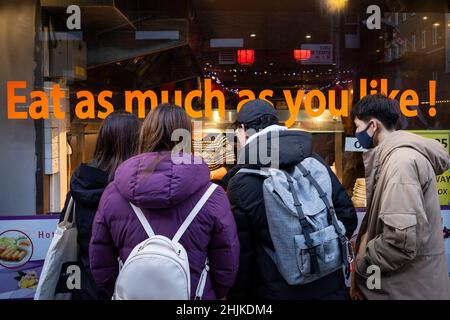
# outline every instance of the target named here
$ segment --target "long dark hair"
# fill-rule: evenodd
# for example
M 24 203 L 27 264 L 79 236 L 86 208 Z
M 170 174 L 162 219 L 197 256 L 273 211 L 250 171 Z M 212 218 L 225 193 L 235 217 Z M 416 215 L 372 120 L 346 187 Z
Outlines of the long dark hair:
M 170 151 L 180 142 L 178 141 L 172 141 L 172 133 L 177 129 L 185 129 L 191 136 L 192 128 L 191 120 L 183 108 L 172 104 L 161 104 L 149 113 L 144 121 L 140 134 L 139 141 L 139 153 L 151 152 Z
M 140 123 L 136 116 L 130 113 L 123 111 L 115 111 L 106 117 L 101 124 L 96 144 L 93 160 L 93 164 L 100 169 L 108 173 L 109 181 L 111 181 L 117 168 L 121 163 L 137 153 L 138 140 L 140 125 Z

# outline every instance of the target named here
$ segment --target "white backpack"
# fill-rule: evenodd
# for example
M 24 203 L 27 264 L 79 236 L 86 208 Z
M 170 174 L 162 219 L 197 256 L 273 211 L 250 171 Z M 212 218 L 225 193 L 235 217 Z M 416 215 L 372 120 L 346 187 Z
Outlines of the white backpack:
M 115 286 L 115 291 L 112 299 L 117 300 L 189 300 L 191 296 L 191 288 L 190 271 L 187 252 L 179 242 L 180 239 L 200 210 L 217 187 L 217 184 L 212 184 L 191 211 L 175 235 L 172 240 L 164 236 L 155 234 L 140 208 L 130 204 L 149 237 L 134 248 L 128 257 L 119 273 Z M 205 265 L 198 284 L 195 297 L 197 299 L 201 299 L 206 283 L 207 274 L 209 270 L 208 263 L 208 259 L 206 259 Z

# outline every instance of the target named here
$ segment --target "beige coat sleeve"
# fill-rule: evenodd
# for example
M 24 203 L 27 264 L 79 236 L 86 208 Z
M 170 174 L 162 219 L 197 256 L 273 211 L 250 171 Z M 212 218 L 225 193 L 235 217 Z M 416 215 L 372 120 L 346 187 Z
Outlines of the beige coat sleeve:
M 409 261 L 415 258 L 418 249 L 423 242 L 427 241 L 427 234 L 420 234 L 420 230 L 424 230 L 424 227 L 417 224 L 428 224 L 424 210 L 423 193 L 414 166 L 405 165 L 397 169 L 383 190 L 380 202 L 379 222 L 382 227 L 382 232 L 367 243 L 365 254 L 359 260 L 357 264 L 358 272 L 364 274 L 370 265 L 374 265 L 379 267 L 381 272 L 393 272 L 400 268 Z

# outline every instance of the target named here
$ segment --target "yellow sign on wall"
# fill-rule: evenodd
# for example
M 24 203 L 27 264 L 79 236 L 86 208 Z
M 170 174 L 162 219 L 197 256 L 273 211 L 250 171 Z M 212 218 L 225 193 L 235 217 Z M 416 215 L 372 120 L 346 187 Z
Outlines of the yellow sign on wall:
M 439 199 L 441 205 L 450 205 L 450 168 L 447 172 L 437 177 L 437 183 Z M 450 130 L 419 130 L 415 131 L 410 131 L 422 136 L 428 138 L 434 139 L 440 142 L 450 154 Z

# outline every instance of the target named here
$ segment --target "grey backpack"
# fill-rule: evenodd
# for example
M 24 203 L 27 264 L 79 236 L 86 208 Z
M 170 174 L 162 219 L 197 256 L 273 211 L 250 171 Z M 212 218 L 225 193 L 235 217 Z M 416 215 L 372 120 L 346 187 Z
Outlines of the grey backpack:
M 305 159 L 295 167 L 294 171 L 291 176 L 284 170 L 269 168 L 258 170 L 244 168 L 237 172 L 266 176 L 263 185 L 264 202 L 269 229 L 275 252 L 268 248 L 264 248 L 276 265 L 279 271 L 289 285 L 306 284 L 345 267 L 347 277 L 350 271 L 350 265 L 353 254 L 350 243 L 345 236 L 345 228 L 336 216 L 331 197 L 332 193 L 332 187 L 330 175 L 326 167 L 316 159 L 310 157 Z

